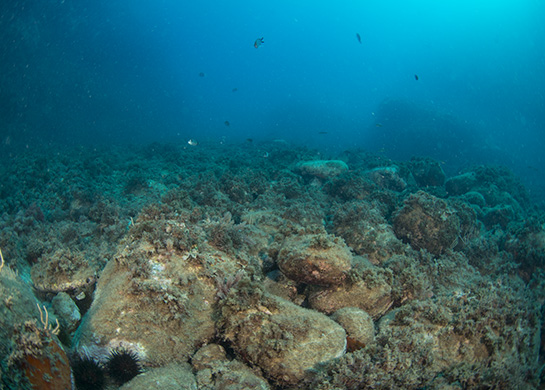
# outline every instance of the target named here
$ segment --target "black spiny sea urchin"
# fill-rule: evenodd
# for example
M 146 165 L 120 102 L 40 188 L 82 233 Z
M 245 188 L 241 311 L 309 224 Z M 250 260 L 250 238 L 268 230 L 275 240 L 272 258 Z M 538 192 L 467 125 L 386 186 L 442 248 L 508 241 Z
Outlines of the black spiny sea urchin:
M 110 377 L 119 385 L 126 383 L 138 374 L 142 373 L 142 369 L 138 355 L 134 352 L 123 348 L 118 348 L 111 351 L 105 366 Z
M 105 374 L 103 369 L 98 362 L 88 357 L 83 357 L 77 356 L 70 362 L 75 383 L 78 390 L 100 390 L 104 388 L 105 384 Z

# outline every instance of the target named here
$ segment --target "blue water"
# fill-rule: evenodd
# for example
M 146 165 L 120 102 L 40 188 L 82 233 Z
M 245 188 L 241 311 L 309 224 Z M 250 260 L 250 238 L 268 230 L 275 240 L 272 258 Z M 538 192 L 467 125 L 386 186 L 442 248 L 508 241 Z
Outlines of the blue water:
M 516 171 L 534 193 L 544 193 L 545 105 L 545 2 L 537 0 L 485 1 L 297 1 L 251 2 L 247 1 L 213 2 L 98 0 L 92 2 L 30 0 L 2 2 L 0 21 L 2 48 L 0 54 L 0 132 L 4 149 L 50 142 L 86 146 L 100 143 L 185 142 L 189 139 L 214 142 L 280 139 L 323 149 L 325 154 L 334 154 L 345 149 L 363 148 L 376 151 L 396 159 L 406 159 L 413 155 L 426 155 L 444 161 L 456 170 L 468 162 L 504 163 Z M 264 37 L 264 43 L 256 50 L 254 40 Z

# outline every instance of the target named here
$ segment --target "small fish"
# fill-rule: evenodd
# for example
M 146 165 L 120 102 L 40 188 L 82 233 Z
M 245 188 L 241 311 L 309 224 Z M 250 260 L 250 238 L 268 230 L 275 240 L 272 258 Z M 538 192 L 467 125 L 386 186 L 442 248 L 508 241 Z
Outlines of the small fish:
M 329 133 L 326 131 L 319 131 L 318 134 L 322 135 L 327 134 Z
M 249 143 L 252 143 L 253 141 L 253 139 L 252 138 L 248 138 L 245 140 Z
M 362 43 L 360 34 L 358 33 L 356 33 L 356 37 L 358 41 L 360 44 Z
M 255 40 L 254 45 L 254 46 L 256 49 L 259 48 L 260 45 L 264 43 L 264 37 L 260 38 L 259 38 Z
M 238 87 L 237 89 L 236 87 L 232 89 L 232 92 L 237 92 L 238 91 Z
M 420 80 L 419 79 L 419 78 L 417 74 L 414 75 L 416 81 Z
M 224 122 L 225 126 L 229 127 L 230 126 L 230 122 L 228 121 L 226 121 Z
M 384 126 L 380 123 L 376 123 L 375 126 L 377 127 L 381 127 Z
M 200 77 L 204 77 L 205 75 L 205 73 L 204 72 L 200 72 L 199 75 Z
M 189 145 L 192 146 L 197 146 L 198 144 L 198 142 L 196 140 L 192 139 L 191 138 L 188 142 Z

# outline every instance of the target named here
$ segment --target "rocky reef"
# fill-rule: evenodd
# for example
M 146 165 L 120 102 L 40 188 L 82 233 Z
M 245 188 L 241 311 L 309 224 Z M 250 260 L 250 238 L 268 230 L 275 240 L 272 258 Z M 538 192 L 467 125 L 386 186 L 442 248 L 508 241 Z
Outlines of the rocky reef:
M 120 388 L 255 389 L 539 389 L 544 387 L 545 212 L 531 203 L 525 189 L 510 171 L 502 167 L 476 166 L 448 177 L 438 162 L 424 157 L 401 162 L 359 151 L 346 152 L 328 161 L 315 151 L 273 142 L 238 145 L 149 145 L 136 150 L 108 148 L 99 151 L 47 150 L 19 155 L 1 166 L 0 239 L 4 265 L 0 270 L 0 382 L 5 389 L 71 388 L 70 367 L 76 359 L 90 359 L 100 371 L 113 351 L 128 351 L 144 369 Z M 105 373 L 103 388 L 117 388 L 112 373 Z

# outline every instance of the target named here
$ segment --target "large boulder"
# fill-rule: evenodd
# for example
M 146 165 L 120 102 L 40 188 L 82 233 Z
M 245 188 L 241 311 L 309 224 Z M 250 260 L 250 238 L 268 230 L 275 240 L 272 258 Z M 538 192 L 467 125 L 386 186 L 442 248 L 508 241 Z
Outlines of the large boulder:
M 138 375 L 129 382 L 120 387 L 120 390 L 147 390 L 151 389 L 156 390 L 169 390 L 173 389 L 180 390 L 197 390 L 197 383 L 195 377 L 192 372 L 190 364 L 184 364 L 174 363 L 165 366 L 146 370 L 145 375 Z
M 393 165 L 388 167 L 378 167 L 370 170 L 366 172 L 367 177 L 377 185 L 380 189 L 386 189 L 398 192 L 402 191 L 406 188 L 407 184 L 405 180 L 400 176 L 399 169 Z
M 422 187 L 443 186 L 446 177 L 440 163 L 432 159 L 423 157 L 413 157 L 409 164 L 411 172 L 418 186 Z
M 347 245 L 358 255 L 366 255 L 373 264 L 381 264 L 395 254 L 399 254 L 403 253 L 407 245 L 395 236 L 394 232 L 391 226 L 372 203 L 363 201 L 355 201 L 345 203 L 335 209 L 332 214 L 333 232 L 344 239 Z
M 456 176 L 450 178 L 446 181 L 445 186 L 447 193 L 451 196 L 462 195 L 470 191 L 474 188 L 479 184 L 477 176 L 475 172 L 468 172 L 463 174 Z
M 213 316 L 213 305 L 217 292 L 215 280 L 206 274 L 206 270 L 195 254 L 174 249 L 170 244 L 165 248 L 157 247 L 154 240 L 158 233 L 147 236 L 139 235 L 141 226 L 137 226 L 134 233 L 124 242 L 115 258 L 109 261 L 102 273 L 98 283 L 93 303 L 83 320 L 76 335 L 75 344 L 77 352 L 89 354 L 100 360 L 112 349 L 120 347 L 136 352 L 145 365 L 156 366 L 171 362 L 186 362 L 198 347 L 214 337 L 215 331 Z M 204 263 L 208 254 L 202 252 L 200 259 Z M 217 267 L 221 267 L 221 259 L 215 257 Z M 156 228 L 162 224 L 155 223 Z
M 32 287 L 6 264 L 2 261 L 0 268 L 0 296 L 2 300 L 0 307 L 0 388 L 13 389 L 71 389 L 71 371 L 68 358 L 57 336 L 59 332 L 58 323 L 52 319 L 53 313 L 44 306 L 39 306 L 33 294 Z M 55 377 L 55 381 L 50 380 Z
M 285 239 L 284 243 L 279 253 L 277 262 L 280 269 L 287 277 L 296 281 L 308 284 L 329 286 L 330 285 L 338 285 L 344 280 L 346 273 L 351 267 L 351 256 L 350 251 L 342 239 L 326 233 L 318 234 L 306 234 L 291 236 Z
M 365 281 L 361 279 L 346 282 L 341 286 L 326 288 L 317 287 L 311 288 L 308 299 L 310 307 L 326 314 L 331 314 L 340 309 L 347 307 L 356 307 L 365 311 L 375 319 L 380 317 L 388 311 L 393 303 L 392 290 L 390 285 L 382 277 L 372 281 Z
M 279 383 L 288 384 L 296 384 L 307 377 L 307 372 L 318 364 L 342 356 L 346 347 L 346 333 L 341 326 L 323 314 L 303 308 L 281 298 L 264 293 L 263 295 L 255 294 L 252 299 L 241 300 L 238 296 L 228 300 L 222 311 L 222 332 L 224 337 L 242 359 L 261 368 L 266 376 Z
M 341 174 L 348 171 L 348 166 L 344 161 L 338 160 L 316 160 L 312 161 L 300 162 L 296 167 L 297 172 L 304 176 L 309 176 L 316 177 L 322 179 L 327 179 L 332 178 Z
M 435 255 L 439 255 L 456 246 L 461 230 L 460 225 L 460 221 L 456 214 L 456 209 L 450 206 L 443 200 L 422 191 L 412 195 L 405 201 L 405 205 L 400 209 L 394 219 L 394 231 L 397 237 L 408 243 L 415 249 L 426 249 L 431 253 Z

